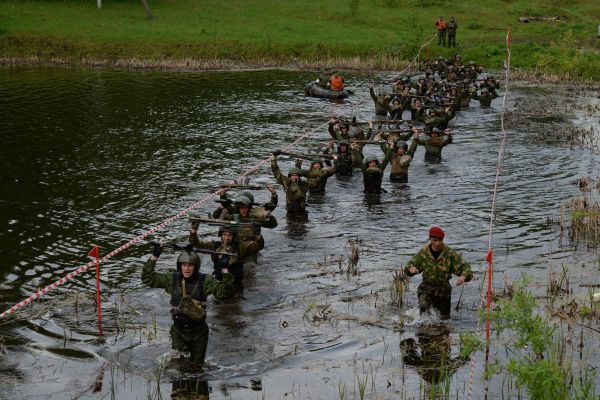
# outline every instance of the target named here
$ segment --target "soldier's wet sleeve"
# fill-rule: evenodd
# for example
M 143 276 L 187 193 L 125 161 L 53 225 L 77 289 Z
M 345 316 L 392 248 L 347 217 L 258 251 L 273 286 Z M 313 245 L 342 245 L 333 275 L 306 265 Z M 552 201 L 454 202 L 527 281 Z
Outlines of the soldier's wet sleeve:
M 387 152 L 380 166 L 380 170 L 383 172 L 390 161 L 393 154 L 392 152 Z
M 465 281 L 467 282 L 471 281 L 473 277 L 473 273 L 469 264 L 465 260 L 463 256 L 456 251 L 452 250 L 453 266 L 453 273 L 456 275 L 465 277 Z
M 222 281 L 218 281 L 208 274 L 205 278 L 203 291 L 206 296 L 212 294 L 216 297 L 221 298 L 226 298 L 232 296 L 234 292 L 234 286 L 235 278 L 231 273 L 227 273 L 222 275 L 223 276 Z
M 408 276 L 410 277 L 418 274 L 421 273 L 420 253 L 422 253 L 420 251 L 412 257 L 406 265 L 404 269 L 404 273 Z M 420 271 L 416 274 L 412 274 L 414 273 L 410 272 L 410 268 L 413 267 L 413 266 L 419 270 Z
M 196 248 L 200 249 L 204 249 L 215 250 L 217 246 L 216 246 L 214 242 L 210 241 L 200 241 L 197 235 L 197 232 L 190 232 L 189 238 L 189 242 Z
M 411 144 L 406 154 L 411 155 L 409 156 L 414 157 L 418 144 L 418 139 L 414 138 L 413 139 L 411 142 Z
M 369 91 L 370 95 L 375 102 L 379 102 L 378 101 L 377 95 L 376 97 L 373 87 L 369 88 Z
M 383 142 L 379 143 L 381 149 L 385 156 L 386 154 L 387 156 L 388 151 L 393 150 L 388 147 L 387 142 Z
M 276 219 L 273 215 L 269 215 L 268 218 L 266 218 L 260 223 L 261 227 L 272 229 L 278 226 L 278 223 Z
M 275 192 L 271 194 L 270 202 L 269 205 L 274 209 L 278 204 L 278 194 Z
M 249 241 L 244 241 L 240 243 L 239 252 L 239 259 L 243 260 L 256 254 L 264 248 L 264 240 L 261 234 L 260 239 Z
M 158 288 L 164 288 L 168 292 L 170 292 L 172 288 L 172 273 L 155 273 L 155 266 L 157 260 L 149 259 L 144 265 L 141 278 L 143 283 L 149 287 Z
M 272 171 L 275 178 L 278 183 L 285 186 L 285 178 L 281 172 L 276 160 L 272 160 L 271 165 Z
M 354 167 L 363 168 L 363 158 L 362 149 L 352 149 L 352 157 L 351 155 L 352 162 L 352 166 Z
M 215 209 L 211 215 L 212 218 L 217 219 L 221 219 L 222 215 L 227 213 L 227 209 L 219 207 L 216 209 Z
M 331 137 L 335 140 L 342 140 L 341 134 L 337 131 L 332 123 L 330 123 L 328 127 L 328 131 Z

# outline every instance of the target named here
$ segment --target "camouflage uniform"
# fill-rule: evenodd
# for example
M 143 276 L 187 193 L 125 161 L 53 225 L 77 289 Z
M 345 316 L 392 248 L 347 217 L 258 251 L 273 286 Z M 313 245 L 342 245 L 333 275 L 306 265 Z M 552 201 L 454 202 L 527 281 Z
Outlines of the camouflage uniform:
M 386 154 L 386 155 L 382 163 L 378 162 L 376 167 L 369 167 L 369 156 L 366 160 L 362 165 L 361 169 L 363 174 L 364 192 L 368 194 L 378 194 L 381 192 L 381 188 L 382 178 L 384 174 L 384 171 L 391 158 L 391 154 Z M 373 156 L 373 158 L 377 158 Z
M 338 152 L 338 158 L 334 162 L 334 166 L 336 170 L 336 174 L 339 176 L 348 176 L 352 175 L 354 168 L 360 168 L 362 164 L 362 160 L 363 156 L 360 150 L 349 150 L 345 153 Z
M 404 269 L 405 274 L 412 277 L 414 274 L 410 272 L 410 268 L 414 266 L 423 274 L 423 279 L 417 290 L 419 301 L 419 305 L 421 312 L 427 311 L 432 306 L 438 310 L 444 318 L 448 318 L 450 314 L 451 302 L 451 294 L 452 288 L 449 282 L 453 274 L 459 276 L 465 277 L 465 282 L 469 281 L 474 277 L 470 266 L 459 253 L 452 249 L 448 245 L 444 245 L 437 259 L 434 259 L 429 243 L 409 261 Z
M 171 328 L 172 348 L 184 352 L 190 351 L 192 362 L 204 363 L 209 334 L 209 329 L 206 321 L 197 321 L 175 311 L 183 295 L 183 274 L 177 271 L 162 273 L 155 273 L 156 259 L 149 259 L 144 265 L 141 279 L 145 285 L 155 288 L 164 288 L 171 296 L 171 305 L 175 308 L 171 310 L 174 323 Z M 186 290 L 194 299 L 206 302 L 207 296 L 212 294 L 218 297 L 225 297 L 230 296 L 233 290 L 234 277 L 230 274 L 223 274 L 223 278 L 220 282 L 210 276 L 200 273 L 196 273 L 190 279 L 185 280 Z M 197 282 L 198 286 L 194 294 L 193 289 Z
M 404 154 L 411 158 L 405 157 L 401 163 L 402 156 L 398 154 L 396 148 L 392 149 L 388 147 L 383 143 L 380 146 L 385 155 L 390 158 L 391 165 L 390 180 L 396 182 L 404 183 L 408 182 L 408 170 L 411 162 L 414 157 L 414 154 L 417 148 L 418 144 L 417 140 L 413 139 L 409 148 Z
M 432 137 L 428 135 L 422 136 L 418 138 L 418 144 L 425 146 L 425 159 L 428 161 L 441 161 L 441 156 L 442 148 L 447 145 L 452 143 L 452 134 L 448 134 L 437 137 Z
M 448 43 L 448 47 L 456 47 L 456 31 L 458 27 L 455 19 L 452 17 L 448 23 L 447 25 Z
M 318 178 L 312 181 L 305 181 L 301 180 L 297 182 L 292 182 L 290 178 L 282 174 L 275 158 L 271 163 L 271 166 L 273 174 L 278 183 L 282 185 L 286 194 L 286 208 L 288 213 L 306 213 L 306 194 L 311 187 L 311 186 L 315 186 L 320 182 Z
M 369 90 L 372 98 L 375 104 L 375 114 L 380 115 L 387 116 L 387 108 L 392 99 L 391 96 L 383 94 L 376 95 L 372 86 Z
M 302 175 L 306 177 L 309 183 L 309 193 L 312 194 L 317 194 L 317 195 L 325 193 L 325 188 L 328 178 L 336 173 L 336 167 L 316 169 L 312 167 L 312 162 L 311 167 L 307 170 L 302 170 Z
M 264 248 L 264 240 L 261 235 L 259 239 L 254 238 L 254 240 L 237 242 L 235 239 L 231 244 L 227 245 L 223 244 L 222 241 L 200 241 L 195 231 L 191 231 L 189 237 L 189 241 L 195 248 L 211 250 L 217 252 L 224 252 L 237 254 L 237 257 L 225 255 L 211 254 L 211 259 L 213 262 L 213 276 L 217 281 L 221 281 L 226 274 L 222 273 L 223 268 L 228 268 L 230 274 L 234 276 L 234 294 L 241 294 L 243 290 L 243 286 L 242 282 L 244 274 L 243 269 L 243 263 L 246 261 L 254 260 L 257 253 Z M 228 297 L 223 297 L 215 295 L 215 297 L 222 299 Z

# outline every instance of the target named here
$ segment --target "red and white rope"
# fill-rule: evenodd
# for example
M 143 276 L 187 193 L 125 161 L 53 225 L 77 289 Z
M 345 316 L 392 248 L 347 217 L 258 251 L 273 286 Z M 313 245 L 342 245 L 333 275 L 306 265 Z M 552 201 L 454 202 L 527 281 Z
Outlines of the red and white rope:
M 488 252 L 486 256 L 486 260 L 488 267 L 486 275 L 488 284 L 487 287 L 487 305 L 486 328 L 486 342 L 489 350 L 490 330 L 491 293 L 493 273 L 492 268 L 492 247 L 493 225 L 494 217 L 496 210 L 496 204 L 498 189 L 499 178 L 501 171 L 502 162 L 504 158 L 507 136 L 504 124 L 506 109 L 506 104 L 509 91 L 510 75 L 510 28 L 506 36 L 507 48 L 507 55 L 505 73 L 505 89 L 500 116 L 501 129 L 503 134 L 498 156 L 496 167 L 496 173 L 491 207 L 489 221 L 488 246 Z M 474 381 L 475 359 L 475 351 L 471 358 L 470 380 L 468 390 L 468 399 L 472 400 L 472 389 Z M 486 286 L 483 281 L 479 311 L 483 309 L 485 289 Z M 479 318 L 476 330 L 476 337 L 481 334 L 481 322 Z
M 215 192 L 205 196 L 182 211 L 171 217 L 147 231 L 143 233 L 99 259 L 100 264 L 107 261 L 117 254 L 140 242 L 149 236 L 159 231 L 175 222 L 212 198 L 218 195 L 219 191 Z M 87 270 L 96 264 L 95 260 L 82 265 L 53 283 L 46 286 L 13 306 L 0 314 L 1 319 L 13 314 L 20 309 L 49 292 Z M 238 178 L 245 177 L 259 170 L 263 165 L 269 161 L 270 157 L 262 160 L 254 166 L 242 172 Z M 301 141 L 327 124 L 324 123 L 297 138 L 294 142 L 284 147 L 285 150 Z

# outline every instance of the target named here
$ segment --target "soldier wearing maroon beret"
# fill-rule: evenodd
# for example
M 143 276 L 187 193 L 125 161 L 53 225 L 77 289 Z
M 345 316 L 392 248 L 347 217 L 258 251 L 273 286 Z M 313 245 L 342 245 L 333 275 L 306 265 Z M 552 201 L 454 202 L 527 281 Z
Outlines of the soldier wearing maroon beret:
M 452 287 L 449 282 L 453 275 L 457 275 L 456 285 L 461 285 L 471 280 L 473 276 L 470 266 L 459 253 L 443 243 L 445 233 L 439 226 L 432 226 L 429 231 L 429 241 L 407 264 L 403 271 L 409 276 L 413 276 L 422 273 L 423 279 L 417 290 L 421 314 L 427 312 L 433 307 L 439 311 L 443 320 L 450 317 Z

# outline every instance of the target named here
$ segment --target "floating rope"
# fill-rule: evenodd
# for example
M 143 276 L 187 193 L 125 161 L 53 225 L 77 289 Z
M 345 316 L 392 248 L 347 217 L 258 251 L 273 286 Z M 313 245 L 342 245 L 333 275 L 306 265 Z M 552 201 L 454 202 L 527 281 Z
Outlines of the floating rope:
M 509 91 L 510 73 L 510 28 L 506 35 L 507 55 L 505 70 L 505 89 L 500 116 L 501 129 L 503 135 L 498 155 L 496 167 L 496 172 L 489 223 L 488 244 L 488 250 L 485 260 L 487 264 L 487 271 L 485 277 L 487 280 L 487 303 L 486 326 L 486 356 L 485 361 L 487 366 L 490 343 L 490 330 L 491 302 L 493 271 L 492 265 L 493 261 L 492 242 L 494 216 L 496 211 L 496 204 L 499 178 L 505 151 L 507 135 L 504 124 L 504 118 L 506 111 L 506 102 Z M 468 390 L 468 399 L 472 400 L 472 388 L 474 380 L 475 360 L 475 351 L 471 359 L 471 363 L 470 378 Z M 482 289 L 479 310 L 483 309 L 485 290 L 485 284 L 482 284 Z M 481 326 L 479 318 L 476 331 L 476 336 L 479 336 Z M 486 398 L 487 396 L 487 384 L 486 386 Z
M 149 236 L 159 231 L 180 219 L 212 198 L 219 194 L 219 190 L 202 198 L 185 209 L 119 247 L 113 250 L 109 253 L 98 260 L 100 264 L 110 259 L 119 253 L 140 242 Z M 39 290 L 0 314 L 1 319 L 13 314 L 18 310 L 49 292 L 87 270 L 96 264 L 96 259 L 77 268 L 53 283 Z M 270 157 L 262 160 L 257 164 L 241 173 L 237 178 L 243 178 L 259 170 L 263 165 L 269 161 Z M 296 140 L 284 147 L 285 150 L 298 143 L 326 125 L 326 123 L 324 123 L 297 138 Z

